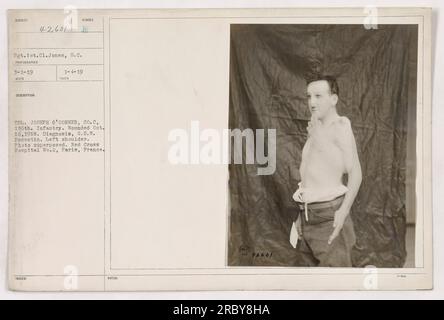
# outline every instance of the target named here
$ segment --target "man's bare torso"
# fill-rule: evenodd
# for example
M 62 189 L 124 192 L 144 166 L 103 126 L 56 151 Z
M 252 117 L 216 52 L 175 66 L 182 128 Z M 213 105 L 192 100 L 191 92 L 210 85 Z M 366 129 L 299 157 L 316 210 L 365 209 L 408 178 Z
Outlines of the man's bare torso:
M 302 152 L 302 160 L 300 168 L 301 178 L 301 188 L 311 193 L 313 198 L 313 193 L 316 193 L 321 198 L 327 194 L 336 193 L 344 188 L 342 181 L 343 174 L 346 172 L 346 168 L 344 154 L 340 147 L 339 141 L 340 137 L 336 134 L 338 125 L 340 125 L 341 118 L 339 117 L 326 127 L 320 125 L 308 138 Z

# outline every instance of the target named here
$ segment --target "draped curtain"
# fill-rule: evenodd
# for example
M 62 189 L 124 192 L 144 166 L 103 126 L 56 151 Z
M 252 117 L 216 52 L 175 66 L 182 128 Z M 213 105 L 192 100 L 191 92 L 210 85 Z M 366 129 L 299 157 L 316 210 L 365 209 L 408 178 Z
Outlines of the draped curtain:
M 337 76 L 339 90 L 338 113 L 350 119 L 357 144 L 363 175 L 363 181 L 351 211 L 357 239 L 353 252 L 353 264 L 357 267 L 372 265 L 379 267 L 402 267 L 405 261 L 407 138 L 409 129 L 408 108 L 415 104 L 416 94 L 416 71 L 410 62 L 416 59 L 417 25 L 379 25 L 378 29 L 366 30 L 363 25 L 232 25 L 230 48 L 230 106 L 229 125 L 231 129 L 276 129 L 276 170 L 273 175 L 257 176 L 257 164 L 231 164 L 229 170 L 230 214 L 228 264 L 232 266 L 300 266 L 302 261 L 289 242 L 290 229 L 298 209 L 292 197 L 300 180 L 299 168 L 302 149 L 307 137 L 306 128 L 310 115 L 307 105 L 305 76 L 313 71 Z

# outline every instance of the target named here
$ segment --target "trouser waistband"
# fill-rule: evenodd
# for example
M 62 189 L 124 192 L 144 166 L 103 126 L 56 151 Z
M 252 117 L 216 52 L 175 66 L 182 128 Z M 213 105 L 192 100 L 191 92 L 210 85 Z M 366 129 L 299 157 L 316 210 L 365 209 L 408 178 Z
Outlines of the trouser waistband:
M 329 207 L 334 206 L 342 202 L 345 195 L 342 195 L 330 201 L 318 202 L 308 203 L 307 206 L 308 209 L 324 209 Z M 304 210 L 305 208 L 305 203 L 302 203 L 298 202 L 298 205 L 301 210 Z
M 346 195 L 342 195 L 330 201 L 319 202 L 307 203 L 298 203 L 298 206 L 300 210 L 304 211 L 306 221 L 308 221 L 308 210 L 313 210 L 330 208 L 339 205 L 343 200 L 345 196 Z

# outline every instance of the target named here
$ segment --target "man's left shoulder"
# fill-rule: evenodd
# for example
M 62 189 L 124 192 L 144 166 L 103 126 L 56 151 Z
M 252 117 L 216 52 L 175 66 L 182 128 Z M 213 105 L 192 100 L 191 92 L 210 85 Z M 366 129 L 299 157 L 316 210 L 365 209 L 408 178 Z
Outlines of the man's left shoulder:
M 353 136 L 353 130 L 352 132 L 351 122 L 348 118 L 344 116 L 341 116 L 335 121 L 334 126 L 334 138 L 337 142 L 342 144 L 344 142 L 349 140 L 349 138 Z
M 340 116 L 334 123 L 335 128 L 339 130 L 339 132 L 344 132 L 342 133 L 350 132 L 351 130 L 351 121 L 345 116 Z
M 339 116 L 336 122 L 335 123 L 336 125 L 344 127 L 351 126 L 351 121 L 345 116 Z

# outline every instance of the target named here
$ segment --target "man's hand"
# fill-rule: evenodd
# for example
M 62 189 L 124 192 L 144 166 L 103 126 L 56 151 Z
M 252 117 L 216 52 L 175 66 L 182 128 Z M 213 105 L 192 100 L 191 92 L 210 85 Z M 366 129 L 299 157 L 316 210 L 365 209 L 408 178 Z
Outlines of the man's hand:
M 310 121 L 308 122 L 307 131 L 311 137 L 313 135 L 320 129 L 321 122 L 320 124 L 320 120 L 317 118 L 316 114 L 312 114 Z
M 310 121 L 309 122 L 307 128 L 308 136 L 314 141 L 315 145 L 320 146 L 324 143 L 325 140 L 327 135 L 323 126 L 322 125 L 321 121 L 317 118 L 315 114 L 313 114 Z
M 334 222 L 333 224 L 334 230 L 330 237 L 328 241 L 329 246 L 333 241 L 339 234 L 342 229 L 343 226 L 346 218 L 347 218 L 349 212 L 341 208 L 335 212 Z

